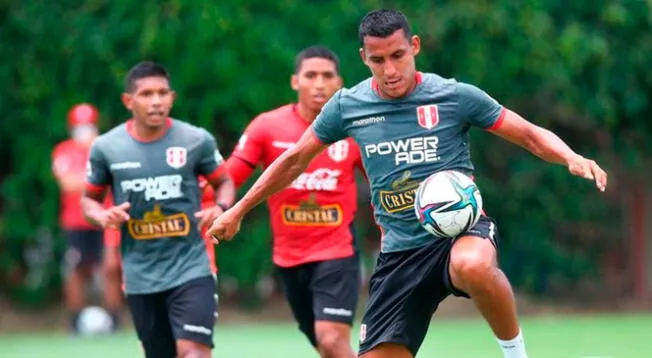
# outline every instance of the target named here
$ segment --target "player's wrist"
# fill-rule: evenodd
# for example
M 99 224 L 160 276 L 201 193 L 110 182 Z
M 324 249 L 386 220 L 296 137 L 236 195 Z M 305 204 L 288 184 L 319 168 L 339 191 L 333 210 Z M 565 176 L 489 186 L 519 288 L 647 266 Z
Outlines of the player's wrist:
M 230 209 L 233 214 L 239 218 L 242 219 L 247 212 L 250 210 L 245 207 L 247 206 L 242 203 L 242 200 L 240 200 L 235 203 Z
M 563 160 L 566 167 L 569 167 L 573 165 L 584 158 L 584 157 L 576 153 L 572 152 L 563 157 Z
M 96 226 L 98 226 L 103 229 L 107 227 L 108 225 L 108 217 L 107 210 L 103 209 L 101 210 L 91 211 L 87 216 L 87 221 Z
M 216 206 L 222 209 L 222 211 L 228 211 L 226 210 L 230 209 L 230 205 L 227 204 L 223 202 L 218 202 L 217 201 Z

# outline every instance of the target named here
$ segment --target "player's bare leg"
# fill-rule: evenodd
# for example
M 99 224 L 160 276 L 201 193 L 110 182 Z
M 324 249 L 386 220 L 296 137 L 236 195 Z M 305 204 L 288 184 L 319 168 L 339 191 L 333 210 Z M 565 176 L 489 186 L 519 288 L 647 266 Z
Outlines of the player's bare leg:
M 501 344 L 505 357 L 526 358 L 525 350 L 520 331 L 516 310 L 515 298 L 510 284 L 503 272 L 498 268 L 495 248 L 490 240 L 472 236 L 465 236 L 458 239 L 454 244 L 451 253 L 449 270 L 453 285 L 458 289 L 468 293 L 481 313 L 488 323 Z
M 76 332 L 77 319 L 81 311 L 85 306 L 86 301 L 85 298 L 85 286 L 88 276 L 89 276 L 88 269 L 80 266 L 71 270 L 68 274 L 65 280 L 64 292 L 67 311 L 72 315 L 71 320 L 71 329 Z
M 176 341 L 177 354 L 177 358 L 211 358 L 211 348 L 203 344 L 188 340 L 182 339 Z
M 413 356 L 406 346 L 392 343 L 384 343 L 375 347 L 371 350 L 361 355 L 360 358 L 413 358 Z
M 350 325 L 343 323 L 320 320 L 315 322 L 315 333 L 318 345 L 318 350 L 322 358 L 341 358 L 354 357 L 356 356 L 351 347 L 350 340 L 350 335 L 351 329 Z
M 115 328 L 119 327 L 119 315 L 123 297 L 121 286 L 121 271 L 120 256 L 118 248 L 110 247 L 105 247 L 104 259 L 103 261 L 104 283 L 104 306 L 110 313 L 114 321 Z

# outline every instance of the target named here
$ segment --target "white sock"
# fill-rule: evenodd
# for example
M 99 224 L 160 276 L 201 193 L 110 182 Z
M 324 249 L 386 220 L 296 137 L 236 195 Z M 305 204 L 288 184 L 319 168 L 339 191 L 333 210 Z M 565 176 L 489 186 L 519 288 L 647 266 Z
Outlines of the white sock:
M 502 349 L 504 358 L 527 358 L 523 336 L 520 329 L 517 336 L 509 340 L 505 340 L 497 339 L 498 343 Z

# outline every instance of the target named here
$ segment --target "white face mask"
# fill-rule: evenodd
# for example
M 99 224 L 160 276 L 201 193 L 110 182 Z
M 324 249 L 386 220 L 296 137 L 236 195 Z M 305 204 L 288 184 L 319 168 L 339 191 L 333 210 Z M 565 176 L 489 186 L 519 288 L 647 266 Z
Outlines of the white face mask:
M 77 125 L 71 129 L 71 137 L 76 141 L 81 143 L 85 143 L 92 142 L 96 137 L 98 133 L 97 128 L 93 125 L 86 124 L 84 125 Z

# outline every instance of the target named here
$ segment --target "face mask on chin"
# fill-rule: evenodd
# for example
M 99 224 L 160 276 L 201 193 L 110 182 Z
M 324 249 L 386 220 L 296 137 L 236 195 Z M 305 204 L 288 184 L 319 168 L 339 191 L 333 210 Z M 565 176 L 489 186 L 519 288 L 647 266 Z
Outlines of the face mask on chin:
M 81 143 L 89 143 L 94 140 L 98 133 L 97 128 L 93 125 L 79 125 L 71 128 L 71 136 L 74 141 Z

